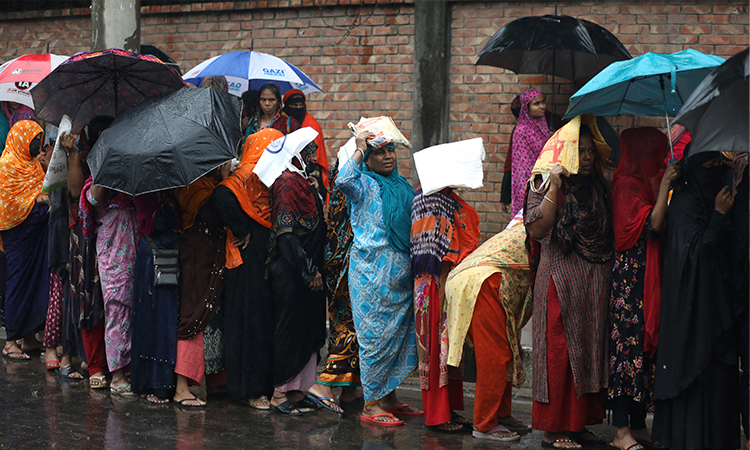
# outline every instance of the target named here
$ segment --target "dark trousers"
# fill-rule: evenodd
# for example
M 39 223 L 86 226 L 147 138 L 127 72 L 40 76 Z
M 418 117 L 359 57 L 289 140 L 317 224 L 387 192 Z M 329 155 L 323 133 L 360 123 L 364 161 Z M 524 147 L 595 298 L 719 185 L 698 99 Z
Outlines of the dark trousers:
M 644 404 L 634 401 L 632 397 L 626 396 L 620 396 L 611 400 L 612 416 L 612 424 L 619 428 L 628 426 L 632 429 L 641 429 L 646 428 L 646 410 Z

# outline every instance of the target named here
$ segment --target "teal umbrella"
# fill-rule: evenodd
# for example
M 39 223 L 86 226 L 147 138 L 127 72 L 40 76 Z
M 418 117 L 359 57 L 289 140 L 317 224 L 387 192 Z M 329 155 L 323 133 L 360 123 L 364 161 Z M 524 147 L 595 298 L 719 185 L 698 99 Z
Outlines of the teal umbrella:
M 724 59 L 711 55 L 706 55 L 691 48 L 672 54 L 658 54 L 650 52 L 630 60 L 620 61 L 611 64 L 593 78 L 571 97 L 569 106 L 564 118 L 571 118 L 583 113 L 592 113 L 599 116 L 614 116 L 622 114 L 643 115 L 664 115 L 669 129 L 669 116 L 675 116 L 683 104 L 698 85 L 715 67 L 723 63 Z

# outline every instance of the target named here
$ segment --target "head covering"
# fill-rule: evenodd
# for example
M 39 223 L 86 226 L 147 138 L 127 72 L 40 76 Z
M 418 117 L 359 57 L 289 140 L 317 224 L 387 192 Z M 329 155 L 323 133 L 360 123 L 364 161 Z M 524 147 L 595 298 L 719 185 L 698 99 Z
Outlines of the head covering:
M 232 174 L 220 183 L 233 191 L 243 210 L 255 221 L 267 228 L 271 228 L 270 216 L 269 193 L 268 189 L 252 171 L 268 145 L 275 140 L 284 136 L 279 131 L 271 128 L 266 128 L 248 137 L 243 147 L 242 158 L 239 165 Z
M 562 189 L 558 191 L 558 215 L 553 231 L 553 239 L 562 247 L 564 254 L 574 251 L 589 262 L 602 263 L 609 261 L 613 255 L 614 247 L 612 228 L 612 215 L 606 200 L 606 184 L 597 170 L 593 170 L 589 175 L 573 175 L 562 179 Z M 596 126 L 596 121 L 593 115 L 584 115 L 583 120 L 579 115 L 562 128 L 549 140 L 534 169 L 534 173 L 541 161 L 548 166 L 555 158 L 554 153 L 570 165 L 575 158 L 573 169 L 569 168 L 572 174 L 578 174 L 578 153 L 581 121 L 586 122 L 594 137 L 593 141 L 599 157 L 603 159 L 609 156 L 610 149 Z M 550 148 L 552 140 L 557 144 Z
M 319 224 L 321 218 L 318 212 L 315 194 L 312 187 L 304 177 L 298 173 L 285 169 L 272 185 L 271 210 L 271 221 L 274 227 L 275 236 L 287 233 L 299 231 L 306 233 L 313 231 Z
M 183 232 L 188 229 L 193 225 L 199 209 L 208 201 L 218 183 L 215 176 L 205 175 L 189 185 L 176 190 L 176 198 L 179 204 L 182 215 L 181 231 Z
M 511 212 L 513 216 L 522 208 L 525 194 L 525 185 L 531 175 L 531 171 L 550 135 L 549 129 L 545 116 L 531 118 L 529 111 L 529 106 L 533 99 L 542 94 L 537 89 L 529 89 L 520 94 L 520 113 L 518 122 L 512 134 L 512 160 L 511 164 L 512 192 Z
M 30 143 L 37 135 L 44 134 L 41 126 L 34 121 L 22 120 L 13 125 L 7 137 L 5 150 L 0 158 L 0 231 L 8 230 L 18 225 L 24 221 L 31 211 L 37 198 L 41 193 L 42 186 L 45 175 L 40 163 L 30 155 L 29 148 Z
M 221 75 L 222 76 L 209 76 L 204 78 L 201 86 L 205 88 L 212 87 L 224 92 L 228 92 L 228 85 L 227 80 L 225 76 Z
M 371 171 L 365 162 L 372 151 L 372 147 L 368 145 L 360 166 L 361 173 L 370 177 L 377 182 L 381 196 L 384 219 L 388 242 L 393 249 L 399 252 L 409 254 L 410 250 L 411 220 L 411 211 L 414 194 L 414 190 L 407 180 L 398 173 L 398 162 L 396 158 L 394 170 L 386 177 Z M 386 147 L 395 148 L 394 144 L 386 144 Z
M 627 129 L 620 135 L 620 161 L 614 176 L 613 213 L 613 224 L 617 252 L 623 252 L 633 247 L 641 236 L 647 219 L 656 204 L 661 181 L 665 168 L 664 159 L 669 149 L 668 137 L 658 129 L 647 127 Z M 661 293 L 662 256 L 662 239 L 646 239 L 646 260 L 643 301 L 645 335 L 642 349 L 652 356 L 657 346 Z

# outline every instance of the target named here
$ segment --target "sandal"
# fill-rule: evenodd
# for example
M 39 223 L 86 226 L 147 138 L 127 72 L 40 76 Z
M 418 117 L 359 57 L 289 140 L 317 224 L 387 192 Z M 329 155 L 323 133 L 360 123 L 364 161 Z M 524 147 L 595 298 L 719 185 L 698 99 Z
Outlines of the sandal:
M 456 413 L 452 413 L 451 416 L 451 421 L 458 425 L 460 425 L 466 430 L 472 430 L 473 432 L 473 421 L 468 419 L 467 419 L 461 415 Z
M 251 407 L 255 409 L 262 410 L 269 410 L 270 408 L 270 403 L 269 399 L 265 396 L 262 396 L 256 399 L 249 399 L 247 403 Z M 269 405 L 259 404 L 254 402 L 265 402 L 269 403 Z
M 106 380 L 106 376 L 102 373 L 89 376 L 89 385 L 91 389 L 105 389 L 109 387 Z
M 337 406 L 341 409 L 341 406 L 334 400 L 330 398 L 321 397 L 317 397 L 312 394 L 307 394 L 307 398 L 314 403 L 320 407 L 322 407 L 341 416 L 345 415 L 342 408 L 342 411 L 338 411 L 331 407 L 324 402 L 328 402 Z
M 295 403 L 296 409 L 303 413 L 314 412 L 321 408 L 317 403 L 307 397 L 303 397 L 303 398 Z
M 579 443 L 573 440 L 569 439 L 556 439 L 555 441 L 549 442 L 542 440 L 541 447 L 548 448 L 568 448 L 575 449 L 582 448 Z M 554 444 L 578 444 L 580 447 L 561 447 Z
M 60 368 L 60 360 L 58 359 L 52 359 L 54 360 L 49 360 L 45 362 L 46 371 L 47 370 L 55 370 Z
M 365 422 L 369 424 L 375 424 L 388 427 L 393 426 L 399 426 L 404 424 L 404 420 L 396 419 L 392 413 L 387 414 L 375 414 L 370 416 L 362 415 L 360 417 L 360 422 Z M 393 421 L 382 421 L 375 419 L 378 417 L 390 417 Z
M 437 432 L 449 434 L 456 434 L 461 433 L 465 431 L 465 425 L 454 422 L 451 419 L 451 421 L 438 425 L 426 426 L 430 429 Z M 458 426 L 458 428 L 452 429 L 440 428 L 446 425 L 451 426 Z
M 517 441 L 521 439 L 519 434 L 508 429 L 501 425 L 498 425 L 491 430 L 485 433 L 478 430 L 473 430 L 472 434 L 473 438 L 491 440 L 499 441 L 504 442 L 508 442 Z M 496 433 L 502 434 L 501 436 L 497 436 Z
M 279 405 L 275 405 L 271 404 L 270 407 L 274 410 L 280 413 L 291 416 L 299 416 L 303 414 L 298 408 L 296 404 L 287 400 Z
M 152 394 L 148 394 L 140 397 L 140 400 L 145 403 L 152 406 L 165 406 L 169 404 L 170 400 L 167 398 L 164 399 Z M 167 400 L 163 402 L 156 400 Z
M 64 380 L 69 381 L 82 381 L 83 377 L 71 366 L 67 366 L 65 367 L 60 367 L 54 370 L 56 375 Z M 70 376 L 74 373 L 79 375 L 79 377 Z
M 15 361 L 28 361 L 32 359 L 29 355 L 22 351 L 15 351 L 7 352 L 3 351 L 2 354 L 4 358 Z M 22 355 L 20 356 L 14 356 L 12 355 Z
M 194 396 L 195 397 L 183 399 L 176 402 L 180 408 L 186 408 L 196 409 L 200 408 L 204 408 L 207 406 L 204 404 L 199 404 L 195 405 L 191 404 L 186 404 L 185 402 L 195 401 L 199 403 L 200 399 Z
M 118 385 L 114 385 L 110 386 L 110 393 L 115 394 L 126 396 L 132 396 L 137 395 L 132 392 L 131 383 L 122 383 Z

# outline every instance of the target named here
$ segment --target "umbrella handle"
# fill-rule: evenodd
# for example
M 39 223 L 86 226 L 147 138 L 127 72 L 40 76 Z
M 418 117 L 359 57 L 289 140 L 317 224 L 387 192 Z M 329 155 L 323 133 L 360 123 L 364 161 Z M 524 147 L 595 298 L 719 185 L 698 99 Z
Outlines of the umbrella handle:
M 665 85 L 664 80 L 662 75 L 659 76 L 660 82 L 660 86 L 662 91 L 666 125 L 666 135 L 667 133 L 670 149 L 670 160 L 674 160 L 674 151 L 672 141 L 670 135 L 670 126 L 668 114 L 666 96 Z

